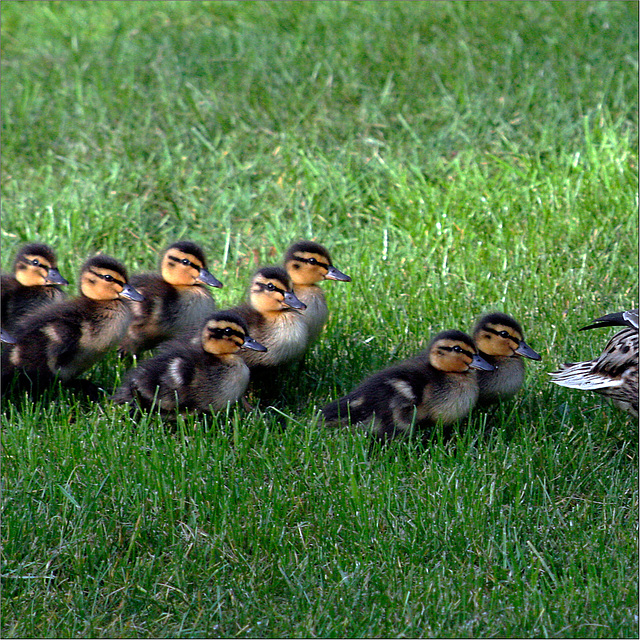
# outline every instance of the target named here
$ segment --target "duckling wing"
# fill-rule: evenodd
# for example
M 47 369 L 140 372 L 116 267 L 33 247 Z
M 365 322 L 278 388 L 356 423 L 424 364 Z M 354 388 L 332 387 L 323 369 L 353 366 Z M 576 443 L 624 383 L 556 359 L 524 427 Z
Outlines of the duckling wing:
M 383 437 L 393 436 L 397 431 L 408 431 L 417 417 L 417 406 L 421 399 L 424 386 L 423 362 L 414 363 L 406 362 L 398 366 L 389 368 L 372 375 L 346 396 L 325 406 L 322 410 L 327 426 L 361 423 L 370 420 L 375 416 L 377 435 Z
M 48 371 L 54 374 L 65 368 L 73 362 L 79 350 L 82 331 L 81 319 L 73 311 L 66 308 L 63 302 L 58 305 L 52 305 L 28 317 L 19 327 L 16 333 L 16 341 L 15 350 L 12 360 L 19 368 L 35 371 Z
M 172 351 L 162 353 L 155 357 L 145 361 L 130 374 L 121 390 L 114 395 L 114 401 L 129 401 L 135 398 L 141 406 L 148 409 L 155 405 L 161 410 L 166 411 L 175 409 L 178 405 L 183 406 L 187 402 L 191 383 L 194 377 L 196 369 L 194 359 L 189 357 L 189 353 Z

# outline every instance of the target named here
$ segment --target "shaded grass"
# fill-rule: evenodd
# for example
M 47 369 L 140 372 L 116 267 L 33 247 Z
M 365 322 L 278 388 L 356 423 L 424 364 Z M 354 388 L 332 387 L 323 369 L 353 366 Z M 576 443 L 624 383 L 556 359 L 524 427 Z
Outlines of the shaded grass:
M 222 308 L 240 300 L 255 265 L 279 260 L 292 240 L 307 236 L 328 245 L 337 267 L 354 277 L 352 284 L 325 283 L 333 316 L 302 371 L 283 376 L 280 399 L 249 414 L 236 409 L 205 421 L 188 418 L 173 433 L 152 416 L 134 425 L 122 407 L 87 407 L 65 389 L 37 401 L 3 402 L 3 635 L 20 636 L 214 637 L 505 636 L 629 637 L 637 634 L 637 427 L 600 399 L 549 386 L 546 374 L 562 361 L 591 358 L 604 345 L 606 331 L 578 334 L 575 329 L 605 312 L 637 305 L 637 3 L 605 3 L 20 3 L 2 2 L 2 264 L 6 268 L 20 243 L 36 239 L 55 245 L 64 275 L 75 284 L 79 265 L 92 250 L 113 253 L 134 270 L 153 269 L 164 246 L 182 236 L 201 243 L 225 288 L 214 293 Z M 544 362 L 529 363 L 527 385 L 516 401 L 487 415 L 476 413 L 453 443 L 436 442 L 427 450 L 406 441 L 378 450 L 361 433 L 322 430 L 315 410 L 379 368 L 416 352 L 441 328 L 470 329 L 476 315 L 494 307 L 514 314 Z M 126 370 L 112 354 L 86 375 L 110 393 Z

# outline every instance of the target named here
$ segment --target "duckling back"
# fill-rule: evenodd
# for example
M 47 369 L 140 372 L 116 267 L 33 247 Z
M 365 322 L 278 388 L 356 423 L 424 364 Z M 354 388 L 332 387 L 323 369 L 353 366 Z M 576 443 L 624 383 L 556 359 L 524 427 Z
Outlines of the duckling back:
M 240 357 L 222 359 L 176 340 L 166 343 L 159 354 L 143 362 L 134 370 L 128 374 L 120 388 L 112 395 L 112 400 L 118 404 L 122 404 L 135 401 L 141 408 L 149 410 L 155 408 L 164 413 L 192 410 L 200 412 L 223 409 L 230 403 L 234 403 L 247 387 L 249 380 L 249 369 Z

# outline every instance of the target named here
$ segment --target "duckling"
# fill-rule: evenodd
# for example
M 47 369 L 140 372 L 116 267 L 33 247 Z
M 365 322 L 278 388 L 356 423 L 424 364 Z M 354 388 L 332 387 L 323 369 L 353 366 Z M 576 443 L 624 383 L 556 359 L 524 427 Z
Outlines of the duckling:
M 299 310 L 306 310 L 306 305 L 300 301 L 294 293 L 291 280 L 284 268 L 277 266 L 267 266 L 256 271 L 251 280 L 248 302 L 231 308 L 244 319 L 252 336 L 267 348 L 266 352 L 249 351 L 241 353 L 249 368 L 260 367 L 274 367 L 298 360 L 303 356 L 308 344 L 308 330 L 305 324 L 299 322 Z
M 493 312 L 484 315 L 478 320 L 472 333 L 476 345 L 481 356 L 495 368 L 491 371 L 479 371 L 477 375 L 479 388 L 479 405 L 487 405 L 510 399 L 521 389 L 524 381 L 525 366 L 521 356 L 535 360 L 540 360 L 541 356 L 525 343 L 521 326 L 515 319 L 505 313 Z
M 590 361 L 566 364 L 559 370 L 549 374 L 552 378 L 552 382 L 561 386 L 583 390 L 590 390 L 610 398 L 617 407 L 638 419 L 638 348 L 639 344 L 638 319 L 638 309 L 608 314 L 579 329 L 581 330 L 610 326 L 625 326 L 609 340 L 600 356 Z
M 1 323 L 3 328 L 10 332 L 17 326 L 23 317 L 42 306 L 64 299 L 67 295 L 56 285 L 69 285 L 68 281 L 59 273 L 55 254 L 52 248 L 46 244 L 32 243 L 24 246 L 18 251 L 14 263 L 14 275 L 4 274 L 0 275 L 1 303 Z
M 68 381 L 82 373 L 90 367 L 111 348 L 117 346 L 124 335 L 130 320 L 130 311 L 123 298 L 140 301 L 143 297 L 127 281 L 127 271 L 119 261 L 104 255 L 96 255 L 85 262 L 80 273 L 80 296 L 48 305 L 25 318 L 15 332 L 15 343 L 2 350 L 2 379 L 5 383 L 15 374 L 21 372 L 45 382 L 51 381 L 56 376 L 63 381 Z
M 135 401 L 141 408 L 150 409 L 156 407 L 163 413 L 173 413 L 177 410 L 217 411 L 238 400 L 245 391 L 249 381 L 249 369 L 237 352 L 243 348 L 265 353 L 266 348 L 250 337 L 246 323 L 238 314 L 228 311 L 219 311 L 207 319 L 202 329 L 191 338 L 183 336 L 165 344 L 158 355 L 143 362 L 127 376 L 124 383 L 116 392 L 112 398 L 118 405 Z
M 309 332 L 309 343 L 315 342 L 327 321 L 328 315 L 328 309 L 324 293 L 317 283 L 323 280 L 332 280 L 350 282 L 351 278 L 333 266 L 329 252 L 320 244 L 310 241 L 300 241 L 290 246 L 285 255 L 284 264 L 293 284 L 293 290 L 295 294 L 307 307 L 300 315 L 300 319 L 307 324 Z
M 144 301 L 130 303 L 133 315 L 133 319 L 125 337 L 120 346 L 120 353 L 136 354 L 155 347 L 162 342 L 175 337 L 181 333 L 195 329 L 216 307 L 213 297 L 204 285 L 221 288 L 223 285 L 206 269 L 206 260 L 202 249 L 196 244 L 186 241 L 180 241 L 174 243 L 167 248 L 162 257 L 159 273 L 134 274 L 131 279 L 131 284 L 144 295 Z
M 465 417 L 477 402 L 479 391 L 475 369 L 491 371 L 495 368 L 480 356 L 472 339 L 462 331 L 448 330 L 437 334 L 432 340 L 426 350 L 416 356 L 373 374 L 347 395 L 321 409 L 327 427 L 350 423 L 371 429 L 380 440 L 387 440 L 409 431 L 414 423 L 420 429 L 424 430 L 437 423 L 449 425 Z

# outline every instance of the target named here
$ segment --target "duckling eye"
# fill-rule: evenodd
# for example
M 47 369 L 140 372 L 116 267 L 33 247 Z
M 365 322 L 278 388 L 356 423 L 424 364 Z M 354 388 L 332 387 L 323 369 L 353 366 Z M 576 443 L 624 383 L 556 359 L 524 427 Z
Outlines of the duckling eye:
M 457 353 L 462 353 L 463 351 L 463 350 L 460 346 L 456 345 L 453 347 L 453 351 Z
M 232 334 L 232 329 L 228 327 L 224 329 L 224 333 L 227 337 L 228 336 Z
M 109 282 L 115 281 L 114 280 L 113 276 L 109 275 L 110 274 L 105 274 L 103 277 L 103 279 Z
M 36 266 L 36 267 L 41 265 L 40 261 L 36 259 L 34 259 L 31 261 L 32 265 Z
M 503 330 L 499 332 L 499 336 L 503 338 L 509 339 L 511 337 L 509 333 L 505 330 Z
M 272 283 L 268 283 L 266 286 L 267 290 L 271 291 L 275 291 L 276 289 L 275 285 Z
M 314 258 L 312 257 L 308 259 L 308 263 L 312 265 L 314 265 L 318 264 L 318 261 Z
M 184 265 L 190 265 L 190 261 L 187 259 L 185 258 L 181 260 L 181 263 Z

